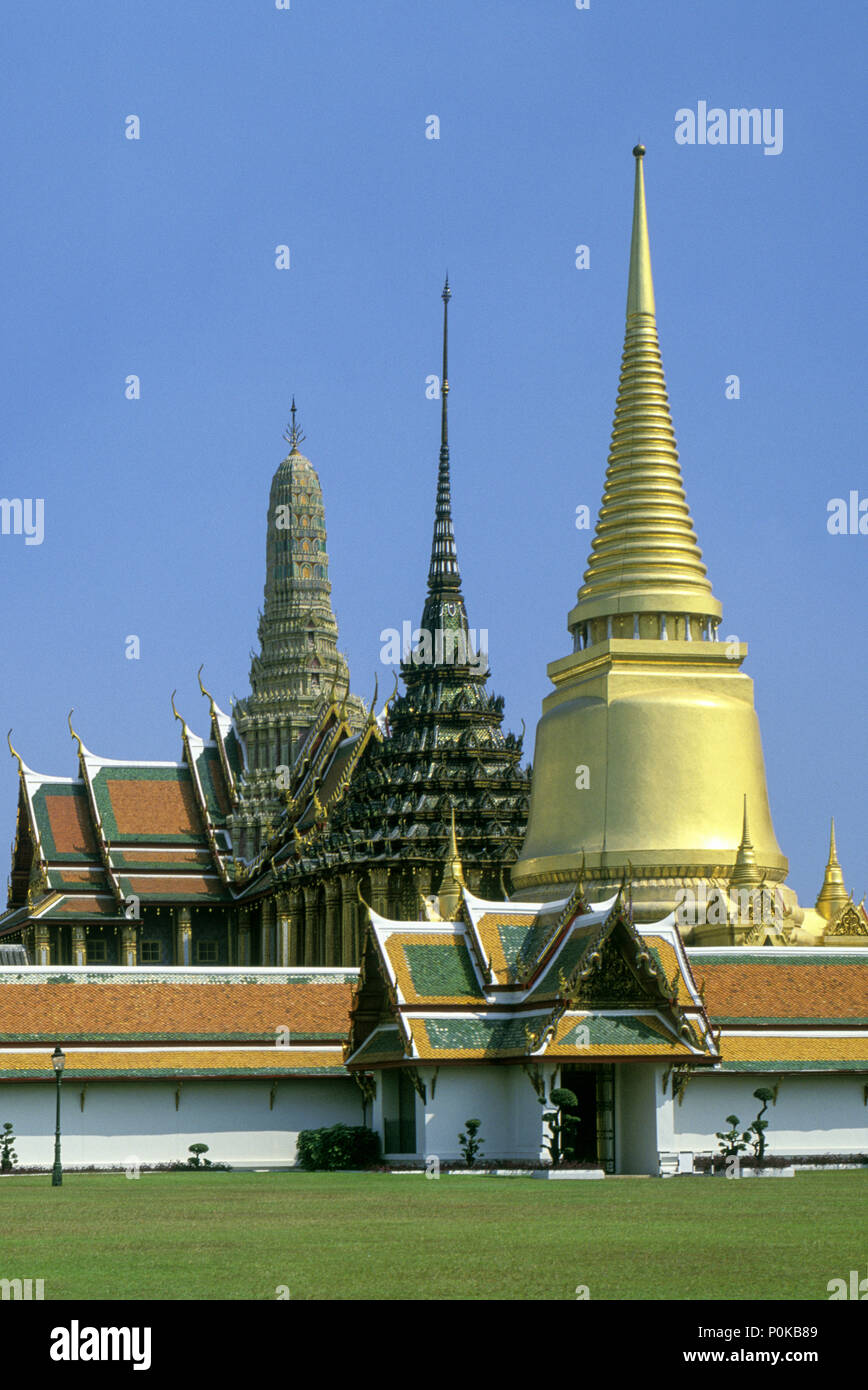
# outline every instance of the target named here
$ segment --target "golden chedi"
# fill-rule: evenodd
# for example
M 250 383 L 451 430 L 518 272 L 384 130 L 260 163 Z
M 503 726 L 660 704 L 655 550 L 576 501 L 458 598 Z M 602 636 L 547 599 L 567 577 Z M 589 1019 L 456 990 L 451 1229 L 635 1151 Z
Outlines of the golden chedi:
M 743 878 L 745 807 L 750 807 L 751 883 L 775 893 L 788 871 L 772 825 L 752 682 L 741 670 L 747 646 L 718 640 L 722 607 L 712 592 L 685 497 L 658 343 L 643 178 L 644 147 L 637 146 L 625 344 L 604 493 L 584 581 L 568 619 L 574 651 L 547 667 L 556 690 L 546 698 L 537 731 L 530 813 L 525 844 L 511 875 L 517 899 L 544 900 L 564 895 L 583 861 L 589 895 L 603 898 L 625 878 L 631 881 L 637 920 L 655 920 L 683 902 L 684 888 L 706 902 Z M 694 940 L 744 940 L 753 926 L 719 922 L 694 932 Z M 789 930 L 802 919 L 791 889 L 776 894 L 777 910 Z

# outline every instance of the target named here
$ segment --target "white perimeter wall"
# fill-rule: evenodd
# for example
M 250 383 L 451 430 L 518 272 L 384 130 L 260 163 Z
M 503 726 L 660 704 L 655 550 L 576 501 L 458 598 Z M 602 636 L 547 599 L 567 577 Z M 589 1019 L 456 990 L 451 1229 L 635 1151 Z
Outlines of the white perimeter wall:
M 543 1109 L 527 1076 L 519 1066 L 481 1066 L 441 1067 L 434 1083 L 434 1069 L 421 1065 L 418 1072 L 426 1087 L 426 1103 L 416 1096 L 416 1158 L 435 1156 L 442 1161 L 462 1160 L 464 1156 L 457 1140 L 469 1118 L 478 1118 L 482 1123 L 477 1137 L 485 1143 L 476 1161 L 501 1160 L 538 1160 L 542 1157 Z M 383 1141 L 382 1078 L 382 1072 L 378 1077 L 373 1125 Z M 414 1155 L 395 1155 L 396 1159 L 412 1159 Z
M 354 1079 L 340 1078 L 279 1080 L 272 1109 L 268 1108 L 272 1082 L 265 1080 L 184 1081 L 176 1111 L 176 1081 L 89 1082 L 81 1110 L 81 1082 L 67 1081 L 62 1086 L 62 1161 L 64 1166 L 182 1161 L 189 1159 L 188 1146 L 198 1141 L 209 1144 L 208 1159 L 241 1167 L 283 1166 L 294 1163 L 298 1131 L 341 1122 L 352 1125 L 363 1124 L 362 1095 Z M 19 1165 L 53 1165 L 56 1087 L 52 1084 L 0 1083 L 0 1124 L 9 1120 L 14 1126 Z
M 623 1174 L 642 1174 L 657 1175 L 659 1168 L 657 1133 L 657 1106 L 662 1093 L 661 1080 L 663 1068 L 656 1064 L 629 1063 L 615 1065 L 615 1172 Z
M 768 1155 L 868 1152 L 868 1110 L 864 1102 L 865 1075 L 840 1076 L 819 1073 L 794 1075 L 785 1073 L 781 1077 L 757 1074 L 694 1075 L 688 1082 L 681 1106 L 669 1095 L 660 1113 L 659 1145 L 661 1150 L 705 1152 L 720 1152 L 714 1132 L 728 1129 L 726 1116 L 736 1114 L 744 1130 L 756 1118 L 762 1103 L 753 1097 L 753 1091 L 763 1086 L 772 1089 L 779 1079 L 777 1104 L 770 1104 L 763 1118 L 770 1124 L 766 1133 Z

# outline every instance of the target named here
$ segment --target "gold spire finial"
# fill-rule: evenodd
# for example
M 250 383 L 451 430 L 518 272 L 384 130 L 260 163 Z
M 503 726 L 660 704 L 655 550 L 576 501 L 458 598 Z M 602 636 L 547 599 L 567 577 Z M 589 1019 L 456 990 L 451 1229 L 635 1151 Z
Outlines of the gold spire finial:
M 451 822 L 450 839 L 446 862 L 437 896 L 439 904 L 441 918 L 445 921 L 455 920 L 463 899 L 463 890 L 465 886 L 462 863 L 458 852 L 454 805 L 451 812 Z
M 632 627 L 639 614 L 649 614 L 651 627 L 664 636 L 664 614 L 695 615 L 698 626 L 719 621 L 722 609 L 713 594 L 687 506 L 658 342 L 644 183 L 644 146 L 636 145 L 633 213 L 624 348 L 604 493 L 587 568 L 567 625 L 575 633 L 594 619 L 626 615 Z
M 763 873 L 757 863 L 755 850 L 750 835 L 747 793 L 743 796 L 743 822 L 742 833 L 730 882 L 732 888 L 753 888 L 763 881 Z
M 306 436 L 297 425 L 296 420 L 296 405 L 294 396 L 293 395 L 291 409 L 291 422 L 284 433 L 283 437 L 290 445 L 290 453 L 299 453 L 298 445 L 305 440 Z
M 842 870 L 837 855 L 834 818 L 831 819 L 829 853 L 822 886 L 816 902 L 816 911 L 828 921 L 834 921 L 851 900 L 845 886 Z
M 637 313 L 655 314 L 655 305 L 651 264 L 644 181 L 643 160 L 646 151 L 643 145 L 637 144 L 632 151 L 636 161 L 635 169 L 634 202 L 627 307 L 627 316 Z

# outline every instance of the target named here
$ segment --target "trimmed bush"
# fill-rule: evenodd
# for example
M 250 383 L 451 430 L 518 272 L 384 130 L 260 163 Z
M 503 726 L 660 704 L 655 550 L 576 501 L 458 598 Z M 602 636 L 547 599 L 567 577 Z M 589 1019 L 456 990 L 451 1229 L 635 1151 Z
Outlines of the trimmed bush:
M 308 1171 L 352 1169 L 365 1168 L 377 1162 L 380 1152 L 379 1136 L 367 1126 L 351 1126 L 337 1124 L 330 1127 L 301 1131 L 298 1136 L 297 1159 L 299 1166 Z

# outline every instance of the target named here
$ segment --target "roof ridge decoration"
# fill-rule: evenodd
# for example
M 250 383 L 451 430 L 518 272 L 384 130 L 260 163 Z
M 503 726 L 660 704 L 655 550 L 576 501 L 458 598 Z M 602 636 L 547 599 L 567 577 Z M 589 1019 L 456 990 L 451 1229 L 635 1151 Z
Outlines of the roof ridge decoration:
M 696 614 L 717 624 L 722 608 L 714 597 L 686 501 L 658 341 L 643 169 L 645 146 L 634 147 L 635 167 L 634 197 L 624 350 L 604 491 L 588 563 L 569 623 L 572 630 L 590 618 L 643 611 Z
M 13 746 L 11 742 L 12 727 L 7 731 L 7 742 L 10 753 L 18 762 L 19 777 L 23 778 L 26 772 L 32 774 L 34 770 L 25 764 L 23 759 Z
M 86 800 L 90 814 L 99 856 L 115 901 L 123 909 L 126 905 L 126 900 L 112 864 L 110 845 L 104 829 L 87 763 L 88 757 L 95 757 L 83 744 L 83 742 L 72 726 L 73 706 L 68 715 L 68 723 L 70 735 L 78 744 L 78 755 L 80 774 L 85 790 Z
M 220 765 L 231 807 L 237 805 L 238 795 L 235 775 L 231 767 L 226 750 L 220 719 L 226 719 L 231 729 L 233 725 L 232 717 L 224 713 L 217 704 L 213 696 L 204 685 L 202 680 L 203 662 L 197 670 L 197 678 L 202 695 L 209 700 L 212 737 L 217 748 Z
M 184 756 L 190 775 L 199 816 L 204 829 L 213 864 L 222 883 L 228 887 L 230 883 L 229 873 L 218 848 L 203 788 L 201 782 L 196 758 L 193 754 L 190 741 L 191 732 L 176 707 L 174 697 L 177 692 L 173 690 L 171 700 L 174 716 L 182 725 L 182 741 Z

